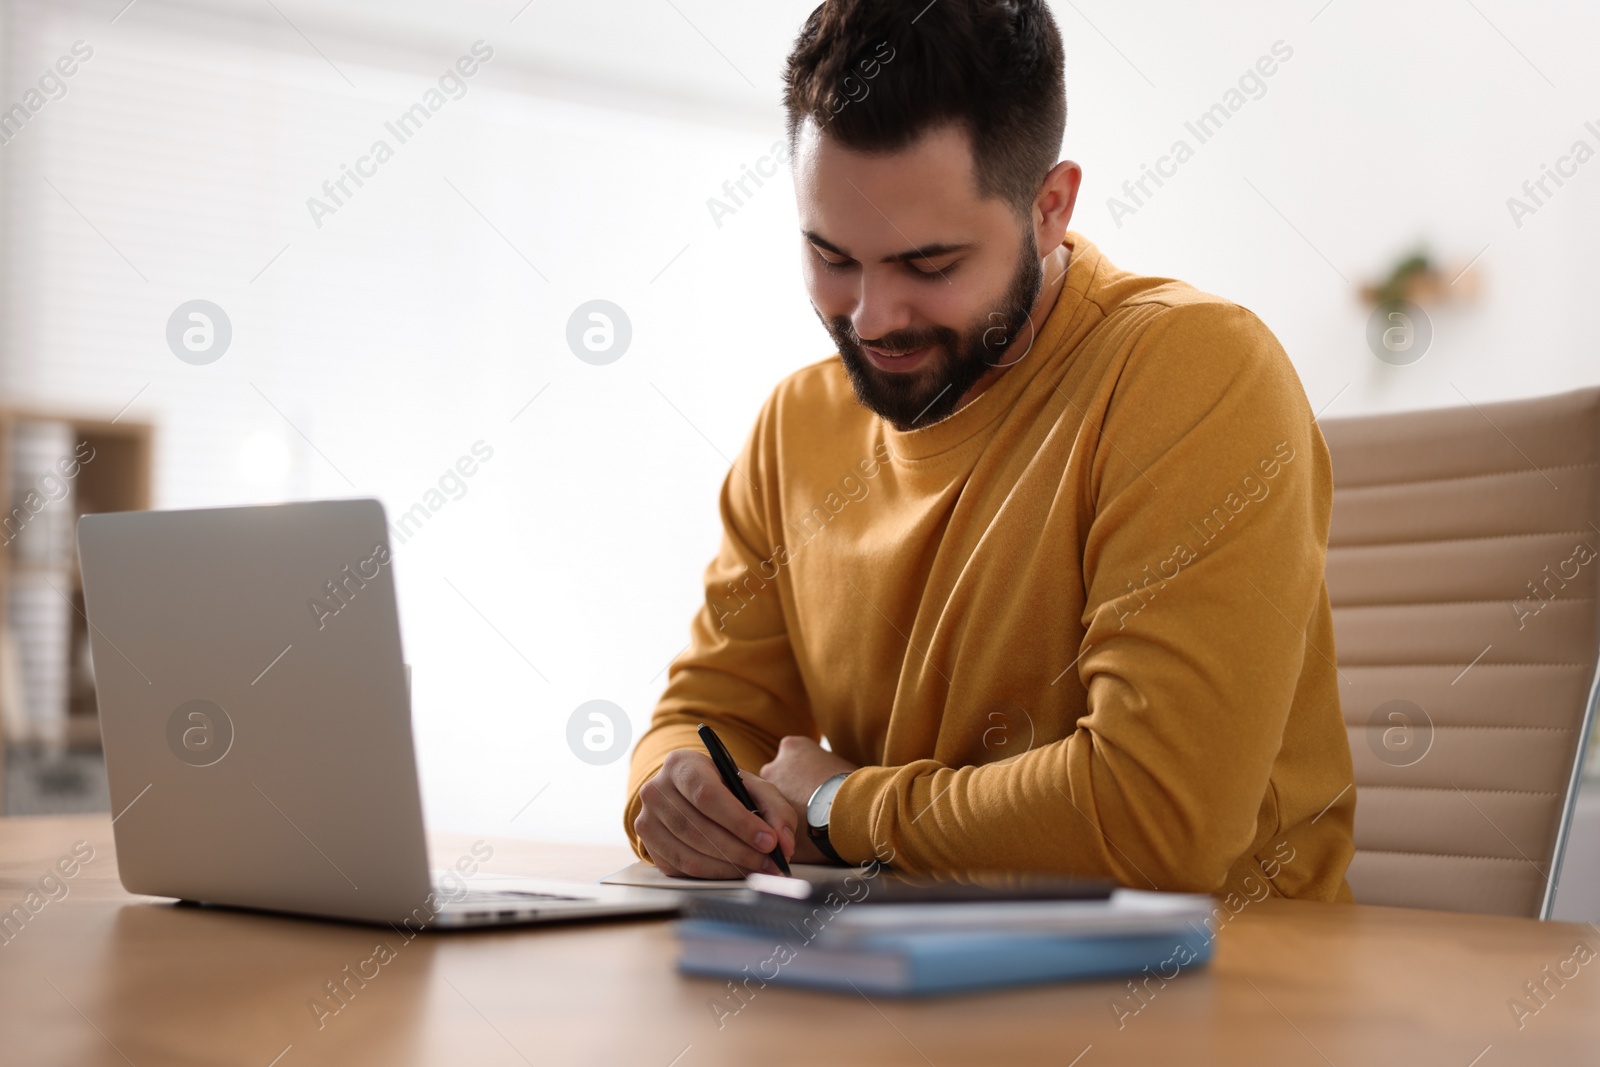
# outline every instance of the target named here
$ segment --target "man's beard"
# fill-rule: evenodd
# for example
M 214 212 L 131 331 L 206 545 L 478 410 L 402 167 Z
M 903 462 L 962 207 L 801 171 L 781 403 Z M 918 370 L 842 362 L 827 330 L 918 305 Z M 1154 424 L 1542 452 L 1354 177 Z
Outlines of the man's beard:
M 1006 359 L 1008 349 L 1030 318 L 1030 311 L 1043 285 L 1043 273 L 1034 234 L 1028 228 L 1022 253 L 1002 303 L 961 334 L 944 326 L 898 332 L 875 339 L 872 347 L 907 353 L 932 344 L 937 346 L 918 370 L 903 372 L 881 371 L 869 361 L 847 317 L 822 320 L 835 343 L 859 402 L 903 432 L 935 423 L 952 414 L 969 389 L 991 368 L 1016 362 L 1026 353 Z

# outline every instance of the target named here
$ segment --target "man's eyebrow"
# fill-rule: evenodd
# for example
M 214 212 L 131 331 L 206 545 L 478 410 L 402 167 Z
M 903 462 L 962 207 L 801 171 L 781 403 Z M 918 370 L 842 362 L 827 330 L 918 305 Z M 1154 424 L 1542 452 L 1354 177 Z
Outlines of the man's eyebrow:
M 970 242 L 962 243 L 935 243 L 882 257 L 881 262 L 890 263 L 929 259 L 951 253 L 969 250 L 975 246 Z M 806 230 L 802 233 L 810 242 L 835 254 L 849 258 L 849 254 L 813 231 Z

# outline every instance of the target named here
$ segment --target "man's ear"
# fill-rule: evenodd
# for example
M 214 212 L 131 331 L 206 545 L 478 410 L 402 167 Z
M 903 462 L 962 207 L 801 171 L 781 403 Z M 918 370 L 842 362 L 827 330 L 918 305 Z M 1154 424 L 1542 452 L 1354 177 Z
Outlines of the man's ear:
M 1035 199 L 1032 212 L 1037 247 L 1042 251 L 1054 249 L 1061 244 L 1069 227 L 1082 177 L 1082 168 L 1074 161 L 1064 160 L 1055 165 L 1047 174 Z

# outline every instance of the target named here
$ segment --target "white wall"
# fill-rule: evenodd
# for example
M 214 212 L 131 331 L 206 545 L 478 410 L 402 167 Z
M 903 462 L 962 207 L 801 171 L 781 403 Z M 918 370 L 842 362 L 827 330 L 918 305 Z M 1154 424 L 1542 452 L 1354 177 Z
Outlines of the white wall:
M 1519 228 L 1505 202 L 1582 137 L 1600 152 L 1600 77 L 1583 47 L 1600 38 L 1600 14 L 1592 5 L 1430 2 L 1389 6 L 1366 0 L 1175 6 L 1153 19 L 1149 8 L 1079 7 L 1128 57 L 1124 62 L 1071 6 L 1056 7 L 1064 35 L 1076 40 L 1077 76 L 1069 69 L 1068 156 L 1086 164 L 1084 191 L 1075 222 L 1125 268 L 1180 277 L 1251 307 L 1273 328 L 1296 363 L 1315 409 L 1339 397 L 1328 415 L 1452 404 L 1562 391 L 1600 381 L 1600 347 L 1581 322 L 1587 295 L 1600 286 L 1600 265 L 1591 251 L 1600 224 L 1600 160 L 1590 162 Z M 1380 279 L 1393 261 L 1421 241 L 1447 262 L 1464 265 L 1476 256 L 1484 293 L 1478 304 L 1435 311 L 1433 348 L 1412 367 L 1394 368 L 1371 357 L 1363 338 L 1367 310 L 1355 299 L 1355 286 Z M 1294 51 L 1250 101 L 1133 215 L 1114 222 L 1105 201 L 1168 149 L 1185 128 L 1279 40 Z
M 0 154 L 6 271 L 0 306 L 0 385 L 7 401 L 117 413 L 159 424 L 158 507 L 182 507 L 301 497 L 376 495 L 395 513 L 411 506 L 478 439 L 495 454 L 397 555 L 427 810 L 435 825 L 554 838 L 619 841 L 625 761 L 592 768 L 568 752 L 564 725 L 579 702 L 604 697 L 625 707 L 637 737 L 680 647 L 717 534 L 715 492 L 765 393 L 782 374 L 831 351 L 799 284 L 792 189 L 782 174 L 718 228 L 704 202 L 781 136 L 778 66 L 809 3 L 623 2 L 578 5 L 329 3 L 268 6 L 225 0 L 189 6 L 115 3 L 15 5 L 0 53 L 4 107 L 80 37 L 96 55 Z M 1087 172 L 1075 224 L 1122 267 L 1183 278 L 1252 307 L 1280 334 L 1317 406 L 1336 414 L 1544 393 L 1600 381 L 1600 362 L 1579 314 L 1600 276 L 1594 260 L 1600 162 L 1592 162 L 1518 230 L 1504 204 L 1522 185 L 1600 118 L 1595 75 L 1580 51 L 1600 20 L 1574 2 L 1530 15 L 1505 3 L 1384 5 L 1369 0 L 1293 5 L 1054 5 L 1067 42 L 1070 119 L 1064 152 Z M 1419 238 L 1463 264 L 1482 249 L 1483 300 L 1435 315 L 1435 347 L 1415 366 L 1391 369 L 1369 355 L 1355 290 Z M 478 38 L 497 56 L 319 230 L 304 204 Z M 1294 54 L 1149 202 L 1116 225 L 1105 203 L 1280 39 Z M 194 296 L 223 305 L 235 326 L 233 349 L 211 366 L 184 365 L 164 345 L 166 316 Z M 571 309 L 594 297 L 621 304 L 635 327 L 631 350 L 609 367 L 579 362 L 563 340 Z

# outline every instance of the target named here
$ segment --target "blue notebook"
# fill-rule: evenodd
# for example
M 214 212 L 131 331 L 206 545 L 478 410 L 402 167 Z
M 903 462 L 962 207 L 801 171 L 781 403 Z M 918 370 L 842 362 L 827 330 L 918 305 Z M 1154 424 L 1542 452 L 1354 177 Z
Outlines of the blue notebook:
M 1211 957 L 1211 939 L 1202 928 L 1189 927 L 1164 934 L 1112 935 L 970 932 L 922 932 L 877 935 L 837 944 L 824 944 L 756 932 L 743 925 L 705 920 L 687 920 L 677 925 L 681 946 L 679 971 L 690 974 L 853 992 L 905 995 L 955 992 L 1061 980 L 1132 975 L 1147 969 L 1165 979 L 1204 966 Z

